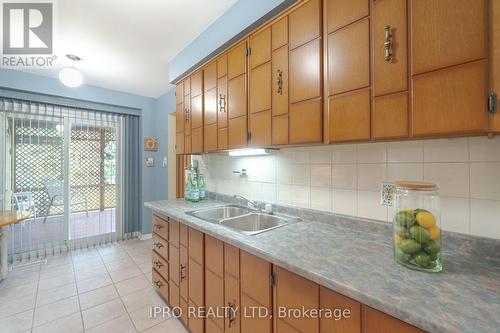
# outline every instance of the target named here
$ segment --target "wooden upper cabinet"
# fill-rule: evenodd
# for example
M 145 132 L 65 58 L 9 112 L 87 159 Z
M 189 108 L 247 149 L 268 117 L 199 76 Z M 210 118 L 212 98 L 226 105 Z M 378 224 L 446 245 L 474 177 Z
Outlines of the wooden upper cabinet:
M 192 119 L 191 106 L 191 100 L 190 95 L 185 95 L 184 98 L 183 109 L 184 107 L 184 116 L 185 114 L 184 121 L 184 127 L 185 135 L 190 135 L 191 131 L 191 123 Z
M 336 96 L 330 97 L 328 104 L 330 114 L 329 121 L 329 130 L 330 142 L 355 141 L 366 140 L 370 140 L 370 108 L 371 98 L 369 89 L 365 89 L 359 91 L 351 92 Z
M 179 104 L 183 102 L 184 92 L 184 82 L 180 82 L 176 84 L 176 90 L 175 94 L 176 98 L 176 104 Z
M 406 1 L 396 0 L 377 0 L 373 2 L 372 25 L 373 32 L 372 35 L 373 69 L 374 95 L 377 96 L 397 92 L 404 91 L 408 89 L 407 23 L 407 5 Z M 391 57 L 386 60 L 384 43 L 386 42 L 386 28 L 387 26 L 392 36 Z
M 176 131 L 177 133 L 182 132 L 184 132 L 185 112 L 184 114 L 184 104 L 182 103 L 176 105 Z
M 350 314 L 349 318 L 343 318 L 340 320 L 336 320 L 332 318 L 321 317 L 320 322 L 320 333 L 335 333 L 339 332 L 346 333 L 361 333 L 361 303 L 321 286 L 320 289 L 320 309 L 336 309 L 349 310 Z
M 252 35 L 249 39 L 250 53 L 250 68 L 252 69 L 258 66 L 271 60 L 271 27 L 268 27 L 257 33 Z
M 184 96 L 190 95 L 191 93 L 191 79 L 192 78 L 188 77 L 184 80 L 183 85 Z
M 227 56 L 226 54 L 222 54 L 217 60 L 217 78 L 220 78 L 227 75 Z
M 449 66 L 486 58 L 486 10 L 485 5 L 488 1 L 478 0 L 411 0 L 412 30 L 412 52 L 413 74 L 418 74 Z
M 319 97 L 321 97 L 321 44 L 320 40 L 314 40 L 300 47 L 290 51 L 289 74 L 289 93 L 290 103 L 293 103 Z
M 231 119 L 238 117 L 243 116 L 247 114 L 247 102 L 246 75 L 242 75 L 228 81 L 228 88 L 227 99 L 228 97 L 227 106 L 228 118 Z
M 271 62 L 268 62 L 260 66 L 250 70 L 249 88 L 250 109 L 250 113 L 254 113 L 263 111 L 272 109 L 271 108 L 272 91 L 271 84 L 272 75 L 271 72 Z
M 289 144 L 314 143 L 321 142 L 322 138 L 322 105 L 321 100 L 317 99 L 293 104 L 290 106 L 289 119 Z
M 227 100 L 227 77 L 223 76 L 217 80 L 217 120 L 218 128 L 223 128 L 227 127 L 228 123 Z
M 208 91 L 214 88 L 216 88 L 217 80 L 217 62 L 214 60 L 205 66 L 205 67 L 203 71 L 203 86 L 204 92 Z
M 191 141 L 191 153 L 196 153 L 194 154 L 202 153 L 203 151 L 203 144 L 204 134 L 203 127 L 199 127 L 197 128 L 192 130 Z
M 490 1 L 490 28 L 491 26 L 490 39 L 491 43 L 490 48 L 490 86 L 489 93 L 495 91 L 500 96 L 500 1 Z M 490 128 L 491 132 L 500 132 L 500 112 L 498 109 L 496 113 L 491 115 Z M 500 105 L 500 102 L 497 96 L 497 105 Z
M 237 45 L 228 51 L 227 56 L 227 70 L 228 80 L 230 80 L 245 73 L 246 73 L 246 61 L 247 57 L 246 54 L 247 44 L 246 40 L 241 42 Z
M 196 72 L 190 77 L 191 81 L 191 97 L 194 97 L 202 94 L 203 90 L 203 72 L 204 71 L 200 70 Z
M 217 91 L 216 87 L 215 87 L 210 90 L 206 91 L 203 96 L 204 104 L 204 113 L 203 111 L 204 119 L 204 125 L 206 126 L 211 124 L 215 124 L 217 121 Z
M 363 317 L 362 332 L 365 333 L 425 333 L 425 331 L 415 327 L 395 318 L 376 310 L 369 307 L 363 304 Z
M 228 123 L 227 142 L 227 148 L 230 149 L 243 148 L 247 147 L 247 116 L 242 116 L 233 119 L 229 119 Z
M 272 39 L 272 49 L 275 50 L 287 44 L 288 42 L 288 16 L 285 16 L 272 24 L 271 28 L 272 36 L 271 41 Z
M 176 149 L 176 154 L 184 154 L 185 151 L 184 146 L 185 143 L 184 132 L 181 132 L 176 134 L 176 145 L 175 143 Z
M 404 138 L 409 136 L 408 123 L 409 119 L 408 112 L 408 92 L 403 92 L 377 97 L 375 97 L 373 105 L 372 127 L 373 127 L 372 135 L 374 139 L 385 139 Z
M 319 286 L 315 283 L 279 267 L 275 266 L 274 269 L 275 278 L 274 305 L 276 308 L 297 309 L 303 308 L 307 310 L 319 309 Z M 295 318 L 292 316 L 285 316 L 282 320 L 289 324 L 300 332 L 305 333 L 319 333 L 319 318 Z
M 413 77 L 412 105 L 413 123 L 413 136 L 436 136 L 454 134 L 467 134 L 482 133 L 487 130 L 487 108 L 486 104 L 487 98 L 485 83 L 486 60 L 481 60 L 458 66 L 455 66 Z
M 249 139 L 248 146 L 259 147 L 269 145 L 271 145 L 271 137 L 272 133 L 271 128 L 272 121 L 271 120 L 271 111 L 270 110 L 262 112 L 249 115 L 249 124 L 250 128 L 249 133 Z
M 289 39 L 290 49 L 293 49 L 321 36 L 321 5 L 320 0 L 310 0 L 293 11 L 289 15 Z
M 201 94 L 191 98 L 191 127 L 192 129 L 200 127 L 203 125 L 203 101 L 202 96 Z
M 272 115 L 274 116 L 288 113 L 289 80 L 288 55 L 288 47 L 285 45 L 273 51 L 272 62 L 272 77 L 271 81 L 272 87 Z
M 209 152 L 218 150 L 218 146 L 217 137 L 218 137 L 217 124 L 215 123 L 210 125 L 206 125 L 203 129 L 203 148 L 205 152 Z
M 327 2 L 326 4 L 326 11 L 325 16 L 327 23 L 327 32 L 330 33 L 358 20 L 369 15 L 369 0 L 323 0 Z M 373 2 L 375 3 L 379 0 Z
M 329 96 L 370 86 L 369 25 L 369 19 L 364 19 L 334 33 L 328 36 L 328 86 Z

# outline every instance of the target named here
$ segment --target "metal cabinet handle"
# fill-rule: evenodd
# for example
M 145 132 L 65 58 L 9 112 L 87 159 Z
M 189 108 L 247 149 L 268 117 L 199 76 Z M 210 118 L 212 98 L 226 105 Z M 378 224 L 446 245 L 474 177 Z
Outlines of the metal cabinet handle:
M 152 282 L 155 284 L 157 288 L 161 288 L 164 284 L 160 281 L 159 280 L 157 281 Z
M 190 118 L 190 113 L 189 109 L 185 109 L 185 121 L 188 122 Z
M 224 113 L 226 112 L 225 105 L 225 100 L 226 96 L 221 94 L 219 96 L 219 106 L 220 112 L 224 112 Z
M 385 33 L 384 50 L 384 58 L 386 62 L 392 62 L 392 54 L 393 56 L 392 47 L 393 43 L 392 38 L 392 30 L 391 26 L 387 25 L 384 27 Z
M 154 242 L 154 246 L 159 249 L 165 246 L 160 242 L 156 242 L 155 244 Z
M 228 326 L 231 327 L 235 321 L 236 319 L 234 315 L 234 304 L 231 304 L 231 302 L 228 302 L 228 307 L 231 309 L 229 315 L 228 322 Z
M 185 278 L 186 280 L 186 274 L 185 272 L 187 267 L 186 264 L 181 264 L 180 267 L 180 277 L 181 283 Z
M 280 95 L 284 94 L 283 93 L 283 71 L 278 69 L 277 72 L 277 93 Z
M 165 227 L 163 227 L 163 226 L 159 224 L 155 224 L 155 227 L 159 230 Z
M 158 268 L 160 268 L 164 266 L 160 261 L 153 261 L 154 266 Z

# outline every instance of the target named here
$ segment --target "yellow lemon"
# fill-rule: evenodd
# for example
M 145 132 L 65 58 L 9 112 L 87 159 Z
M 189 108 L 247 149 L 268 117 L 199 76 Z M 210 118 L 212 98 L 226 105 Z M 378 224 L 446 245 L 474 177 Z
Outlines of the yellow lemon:
M 396 245 L 400 245 L 403 239 L 398 235 L 396 233 L 394 236 L 394 240 Z
M 419 212 L 416 216 L 416 222 L 421 226 L 427 229 L 432 227 L 436 225 L 436 220 L 432 213 L 428 212 Z
M 437 240 L 439 238 L 440 234 L 440 229 L 435 225 L 434 225 L 427 230 L 429 234 L 431 239 L 433 240 Z

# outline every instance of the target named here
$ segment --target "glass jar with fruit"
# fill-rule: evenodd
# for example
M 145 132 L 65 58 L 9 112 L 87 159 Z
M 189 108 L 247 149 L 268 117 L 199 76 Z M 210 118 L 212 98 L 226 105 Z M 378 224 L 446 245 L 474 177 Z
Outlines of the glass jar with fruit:
M 396 210 L 394 217 L 394 255 L 396 262 L 412 269 L 430 272 L 442 272 L 441 239 L 440 216 L 440 208 L 438 190 L 435 184 L 416 182 L 404 182 L 400 181 L 395 183 L 396 189 L 394 200 Z

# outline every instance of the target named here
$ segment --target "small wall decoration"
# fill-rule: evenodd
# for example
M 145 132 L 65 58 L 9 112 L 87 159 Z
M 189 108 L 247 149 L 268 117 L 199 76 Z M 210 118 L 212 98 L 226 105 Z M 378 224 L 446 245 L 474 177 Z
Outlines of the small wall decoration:
M 146 167 L 154 167 L 154 158 L 152 157 L 147 157 L 146 160 Z
M 151 151 L 156 152 L 158 149 L 158 139 L 150 137 L 146 137 L 145 139 L 144 137 L 144 151 Z

